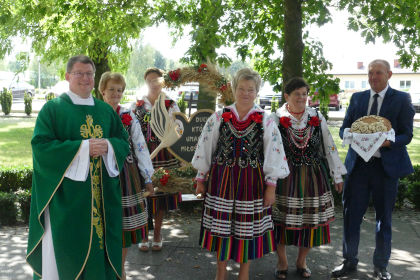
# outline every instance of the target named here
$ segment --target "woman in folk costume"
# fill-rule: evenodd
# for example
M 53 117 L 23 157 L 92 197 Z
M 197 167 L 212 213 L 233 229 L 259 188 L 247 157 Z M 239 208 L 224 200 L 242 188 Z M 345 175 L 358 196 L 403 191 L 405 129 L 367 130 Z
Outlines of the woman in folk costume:
M 273 217 L 275 228 L 277 246 L 278 262 L 275 273 L 277 279 L 287 279 L 288 265 L 285 245 L 296 245 L 299 249 L 296 264 L 297 271 L 303 279 L 311 277 L 311 272 L 306 263 L 306 257 L 312 247 L 330 243 L 329 223 L 334 219 L 334 210 L 333 197 L 330 185 L 330 175 L 333 180 L 337 191 L 341 192 L 343 184 L 342 175 L 346 174 L 346 170 L 340 159 L 335 145 L 327 126 L 325 118 L 314 109 L 306 106 L 309 89 L 308 84 L 301 78 L 294 78 L 286 84 L 284 96 L 287 102 L 276 111 L 275 120 L 279 127 L 290 172 L 289 176 L 277 182 L 276 195 L 276 202 L 273 206 Z
M 144 78 L 148 87 L 148 94 L 131 106 L 137 118 L 141 125 L 141 128 L 145 136 L 147 145 L 151 155 L 161 143 L 160 139 L 154 133 L 151 126 L 151 112 L 159 96 L 162 92 L 162 88 L 161 79 L 163 79 L 163 70 L 156 68 L 148 68 L 144 74 Z M 163 193 L 149 198 L 149 208 L 154 217 L 154 232 L 152 244 L 152 250 L 159 251 L 162 249 L 162 244 L 161 228 L 164 214 L 168 211 L 177 209 L 180 201 L 180 193 Z M 170 169 L 179 167 L 180 163 L 166 148 L 162 148 L 152 160 L 154 168 L 159 168 Z M 175 112 L 180 112 L 176 102 L 166 96 L 165 101 L 165 105 L 170 117 Z M 139 250 L 146 252 L 149 248 L 149 243 L 148 239 L 144 239 L 139 245 Z M 182 122 L 173 119 L 178 125 L 178 132 L 182 134 L 183 127 Z
M 199 242 L 202 247 L 217 252 L 217 270 L 216 279 L 226 279 L 226 262 L 230 259 L 240 263 L 239 279 L 249 279 L 249 261 L 255 259 L 275 250 L 273 223 L 271 217 L 271 206 L 275 200 L 275 191 L 277 179 L 286 177 L 289 172 L 279 132 L 273 120 L 258 106 L 254 102 L 260 87 L 261 79 L 258 73 L 247 68 L 236 73 L 232 86 L 236 102 L 222 110 L 213 114 L 207 121 L 204 127 L 193 158 L 192 164 L 198 171 L 197 178 L 197 193 L 205 193 L 204 207 Z
M 154 171 L 149 152 L 139 123 L 132 111 L 122 108 L 119 104 L 125 89 L 126 84 L 123 76 L 119 73 L 105 72 L 101 77 L 99 84 L 99 90 L 103 96 L 105 102 L 112 106 L 121 118 L 124 128 L 128 131 L 129 138 L 130 152 L 125 161 L 123 171 L 120 175 L 120 179 L 122 191 L 123 223 L 123 242 L 122 265 L 123 279 L 125 279 L 125 274 L 124 265 L 128 249 L 133 244 L 137 244 L 148 237 L 148 219 L 147 202 L 144 196 L 145 190 L 153 194 L 152 176 Z

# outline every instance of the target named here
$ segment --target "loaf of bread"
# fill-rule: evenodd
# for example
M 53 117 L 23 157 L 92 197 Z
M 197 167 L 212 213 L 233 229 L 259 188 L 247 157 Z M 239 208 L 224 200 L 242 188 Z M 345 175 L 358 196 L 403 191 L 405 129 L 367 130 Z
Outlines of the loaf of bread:
M 375 115 L 368 115 L 370 116 L 365 116 L 360 118 L 354 122 L 351 126 L 351 127 L 350 131 L 354 133 L 367 134 L 369 134 L 379 132 L 385 132 L 389 131 L 392 127 L 392 126 L 389 120 L 383 117 Z

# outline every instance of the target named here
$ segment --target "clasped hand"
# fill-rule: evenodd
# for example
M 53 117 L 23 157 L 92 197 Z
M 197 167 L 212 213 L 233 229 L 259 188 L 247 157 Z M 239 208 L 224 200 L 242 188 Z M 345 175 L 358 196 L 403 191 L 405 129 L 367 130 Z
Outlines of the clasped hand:
M 108 152 L 108 144 L 106 140 L 107 139 L 100 138 L 102 139 L 95 138 L 91 138 L 93 139 L 89 139 L 89 155 L 93 157 L 96 157 L 104 155 Z

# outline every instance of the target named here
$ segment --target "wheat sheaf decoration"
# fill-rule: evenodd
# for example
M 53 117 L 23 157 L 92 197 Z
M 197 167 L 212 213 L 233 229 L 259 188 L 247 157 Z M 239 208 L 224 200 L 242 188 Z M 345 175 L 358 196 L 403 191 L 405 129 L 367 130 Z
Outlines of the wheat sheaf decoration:
M 165 101 L 166 95 L 162 92 L 161 92 L 155 103 L 151 111 L 151 119 L 150 124 L 152 129 L 156 136 L 160 139 L 161 143 L 159 145 L 152 153 L 150 156 L 151 160 L 156 156 L 161 149 L 169 147 L 175 143 L 181 136 L 179 134 L 176 129 L 178 125 L 174 121 L 169 114 L 165 106 Z
M 203 84 L 211 91 L 215 92 L 219 98 L 219 102 L 225 105 L 231 105 L 234 101 L 234 97 L 232 92 L 231 83 L 227 81 L 225 77 L 219 73 L 215 66 L 211 64 L 202 64 L 198 66 L 193 66 L 180 68 L 167 72 L 164 76 L 163 87 L 173 89 L 177 87 L 181 86 L 187 83 L 196 82 Z

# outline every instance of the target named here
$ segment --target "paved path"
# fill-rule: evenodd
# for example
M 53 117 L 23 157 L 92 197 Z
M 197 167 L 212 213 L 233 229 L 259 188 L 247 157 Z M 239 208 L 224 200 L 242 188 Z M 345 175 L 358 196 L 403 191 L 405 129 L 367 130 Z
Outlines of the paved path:
M 162 252 L 155 252 L 141 253 L 134 245 L 130 249 L 128 255 L 127 271 L 128 279 L 196 280 L 214 279 L 215 273 L 215 255 L 199 248 L 198 242 L 200 215 L 200 206 L 189 207 L 190 203 L 183 203 L 184 210 L 173 213 L 165 219 L 163 228 L 164 246 Z M 389 266 L 389 270 L 393 275 L 393 279 L 420 279 L 420 212 L 409 210 L 395 212 L 393 218 L 393 249 Z M 0 229 L 0 280 L 31 280 L 31 269 L 25 262 L 24 257 L 27 244 L 26 240 L 28 232 L 27 227 L 9 227 Z M 313 273 L 311 279 L 317 280 L 330 279 L 330 272 L 333 267 L 341 262 L 342 214 L 338 209 L 336 221 L 332 222 L 331 231 L 332 244 L 312 250 L 308 257 L 308 264 Z M 371 261 L 374 247 L 374 231 L 375 225 L 374 212 L 370 209 L 362 226 L 362 233 L 359 256 L 360 254 L 359 271 L 351 278 L 341 278 L 344 279 L 374 279 L 372 271 L 373 266 Z M 273 274 L 277 256 L 273 253 L 261 259 L 251 263 L 250 279 L 274 279 Z M 293 272 L 293 266 L 297 251 L 295 247 L 287 247 L 291 271 L 288 279 L 300 279 L 297 274 Z M 229 261 L 229 279 L 236 279 L 238 274 L 238 265 Z

